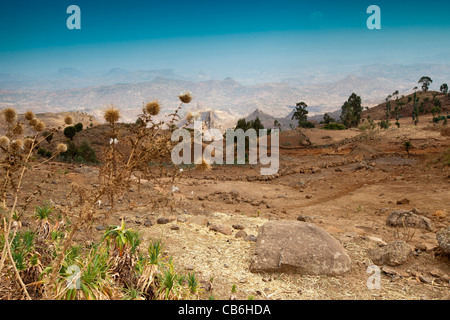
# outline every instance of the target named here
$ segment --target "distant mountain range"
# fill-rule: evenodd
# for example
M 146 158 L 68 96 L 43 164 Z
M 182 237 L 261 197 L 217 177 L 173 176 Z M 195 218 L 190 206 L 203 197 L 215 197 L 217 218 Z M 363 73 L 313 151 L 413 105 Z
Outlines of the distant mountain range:
M 313 120 L 315 115 L 337 111 L 353 92 L 363 97 L 363 106 L 374 106 L 384 101 L 385 97 L 398 89 L 401 95 L 410 94 L 420 77 L 426 75 L 431 77 L 434 81 L 431 89 L 437 90 L 441 84 L 450 82 L 450 64 L 414 64 L 412 65 L 369 65 L 350 70 L 346 74 L 341 71 L 333 75 L 330 71 L 318 69 L 316 73 L 310 70 L 296 73 L 277 82 L 264 82 L 263 78 L 259 84 L 243 84 L 230 78 L 222 80 L 214 80 L 206 73 L 200 73 L 192 77 L 184 77 L 177 74 L 172 69 L 133 71 L 115 68 L 103 73 L 87 73 L 71 68 L 64 68 L 51 75 L 29 76 L 7 73 L 0 74 L 0 109 L 11 105 L 22 112 L 29 109 L 39 112 L 83 111 L 93 114 L 100 120 L 102 111 L 106 105 L 113 104 L 121 109 L 123 116 L 122 121 L 131 122 L 141 112 L 143 103 L 157 98 L 161 103 L 165 114 L 175 109 L 179 103 L 177 97 L 183 90 L 191 91 L 194 97 L 192 103 L 184 108 L 185 112 L 192 110 L 202 114 L 217 110 L 222 122 L 231 122 L 243 117 L 248 117 L 256 110 L 266 117 L 266 122 L 286 118 L 291 112 L 296 103 L 303 101 L 309 106 L 308 110 Z M 283 119 L 283 126 L 290 126 Z

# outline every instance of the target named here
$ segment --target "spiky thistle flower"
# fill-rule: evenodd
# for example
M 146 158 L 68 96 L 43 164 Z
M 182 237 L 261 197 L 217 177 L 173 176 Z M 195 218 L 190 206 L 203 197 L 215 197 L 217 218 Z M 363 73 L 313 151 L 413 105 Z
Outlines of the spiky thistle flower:
M 34 127 L 34 126 L 40 121 L 35 118 L 34 118 L 30 120 L 29 121 L 29 125 Z
M 194 114 L 190 112 L 189 112 L 186 117 L 186 121 L 189 123 L 191 123 L 195 118 Z
M 191 93 L 186 91 L 186 92 L 181 93 L 179 96 L 180 101 L 186 104 L 188 104 L 192 101 L 192 97 L 193 98 Z
M 57 145 L 57 149 L 56 147 L 58 153 L 62 153 L 66 152 L 68 148 L 66 144 L 62 143 L 61 143 Z
M 35 127 L 33 127 L 35 131 L 39 132 L 43 132 L 41 131 L 45 130 L 46 126 L 42 121 L 38 121 L 34 126 Z
M 27 138 L 24 140 L 24 144 L 25 148 L 30 149 L 31 149 L 31 148 L 33 145 L 33 139 L 29 138 Z
M 19 135 L 23 133 L 24 132 L 24 128 L 22 124 L 18 123 L 17 123 L 15 127 L 12 130 L 13 133 L 17 135 Z
M 10 145 L 12 150 L 15 152 L 19 152 L 19 151 L 23 150 L 23 145 L 24 145 L 22 140 L 19 139 L 17 140 L 12 141 Z
M 117 122 L 119 120 L 120 116 L 119 110 L 113 106 L 111 106 L 105 111 L 104 115 L 104 119 L 111 124 L 113 124 Z
M 74 121 L 72 116 L 68 115 L 64 118 L 64 123 L 67 125 L 71 125 Z
M 34 118 L 35 118 L 35 116 L 33 112 L 32 111 L 28 111 L 26 112 L 25 112 L 24 116 L 26 120 L 30 121 L 31 120 Z
M 211 171 L 211 167 L 210 160 L 203 157 L 202 156 L 201 161 L 202 159 L 201 164 L 196 164 L 196 169 L 200 171 L 205 171 L 203 172 Z M 196 160 L 195 163 L 200 162 Z
M 4 117 L 6 122 L 11 123 L 13 123 L 17 118 L 17 114 L 15 110 L 16 109 L 10 108 L 6 108 L 3 112 Z
M 0 146 L 4 147 L 8 147 L 8 146 L 10 143 L 10 139 L 6 136 L 1 136 L 0 139 Z
M 159 114 L 161 108 L 159 102 L 155 100 L 155 101 L 148 102 L 145 106 L 145 112 L 153 116 L 155 116 Z

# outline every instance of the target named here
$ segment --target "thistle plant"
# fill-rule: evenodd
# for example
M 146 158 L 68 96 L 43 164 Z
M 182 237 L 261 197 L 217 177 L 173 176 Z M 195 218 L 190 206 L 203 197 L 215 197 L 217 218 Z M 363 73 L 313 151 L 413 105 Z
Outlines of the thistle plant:
M 15 213 L 22 187 L 22 183 L 26 172 L 34 169 L 40 165 L 53 159 L 59 152 L 55 152 L 50 158 L 36 164 L 30 164 L 36 149 L 50 134 L 53 134 L 58 129 L 51 129 L 46 137 L 39 134 L 46 129 L 46 125 L 40 120 L 36 118 L 33 112 L 28 111 L 23 115 L 23 119 L 19 119 L 19 116 L 14 108 L 7 108 L 0 112 L 6 123 L 6 131 L 5 135 L 0 137 L 0 169 L 2 173 L 0 177 L 0 196 L 2 209 L 9 211 L 9 218 L 4 217 L 2 222 L 5 227 L 3 231 L 4 241 L 0 262 L 0 273 L 4 267 L 7 255 L 12 264 L 17 279 L 27 299 L 31 298 L 17 268 L 16 267 L 12 256 L 10 244 L 14 241 L 15 233 L 12 234 L 12 238 L 10 240 L 12 225 L 14 221 L 13 216 Z M 13 195 L 11 202 L 7 201 L 7 192 Z M 33 133 L 31 137 L 25 137 L 25 131 Z

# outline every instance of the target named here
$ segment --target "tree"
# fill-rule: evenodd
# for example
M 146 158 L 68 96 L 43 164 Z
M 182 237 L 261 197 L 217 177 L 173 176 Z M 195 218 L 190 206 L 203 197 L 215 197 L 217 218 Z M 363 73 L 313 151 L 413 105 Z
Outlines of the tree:
M 444 95 L 448 93 L 448 86 L 445 82 L 442 86 L 441 84 L 440 90 Z
M 405 141 L 404 144 L 405 150 L 407 153 L 409 158 L 410 154 L 410 150 L 412 147 L 412 145 L 410 141 Z
M 77 129 L 73 126 L 68 126 L 70 127 L 66 127 L 63 132 L 64 136 L 71 140 L 72 141 L 77 132 Z
M 360 124 L 362 110 L 361 101 L 361 97 L 360 97 L 354 93 L 348 99 L 344 104 L 341 109 L 342 110 L 340 120 L 347 128 L 356 127 Z
M 323 122 L 325 125 L 329 125 L 328 124 L 336 122 L 337 121 L 333 118 L 327 113 L 325 113 L 323 118 Z
M 83 124 L 82 123 L 78 123 L 74 125 L 74 126 L 76 130 L 76 132 L 78 132 L 82 131 L 83 127 Z
M 309 112 L 305 109 L 308 107 L 306 103 L 302 102 L 300 102 L 296 104 L 296 108 L 291 120 L 295 120 L 294 119 L 298 121 L 300 127 L 305 123 L 307 122 L 307 116 Z
M 434 81 L 431 78 L 427 76 L 422 76 L 424 77 L 421 77 L 418 83 L 422 83 L 422 88 L 424 92 L 427 92 L 429 89 L 430 84 Z

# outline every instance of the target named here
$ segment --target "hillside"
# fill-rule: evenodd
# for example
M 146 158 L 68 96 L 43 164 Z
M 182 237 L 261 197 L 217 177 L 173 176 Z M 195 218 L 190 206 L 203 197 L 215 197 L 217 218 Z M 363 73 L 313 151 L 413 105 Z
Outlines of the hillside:
M 439 92 L 433 91 L 426 92 L 418 91 L 416 97 L 420 99 L 418 103 L 419 107 L 423 102 L 423 112 L 419 115 L 427 115 L 431 114 L 431 110 L 434 105 L 433 100 L 434 96 L 440 101 L 442 105 L 441 114 L 446 115 L 450 110 L 450 97 Z M 411 94 L 398 99 L 405 104 L 399 108 L 399 113 L 400 117 L 405 118 L 411 118 L 414 107 L 414 104 L 413 100 L 414 94 Z M 385 110 L 387 102 L 385 102 L 374 107 L 364 111 L 362 117 L 365 118 L 370 115 L 371 119 L 378 120 L 386 119 L 386 112 Z M 395 119 L 394 110 L 396 104 L 395 100 L 391 101 L 391 105 L 392 115 L 391 119 Z

